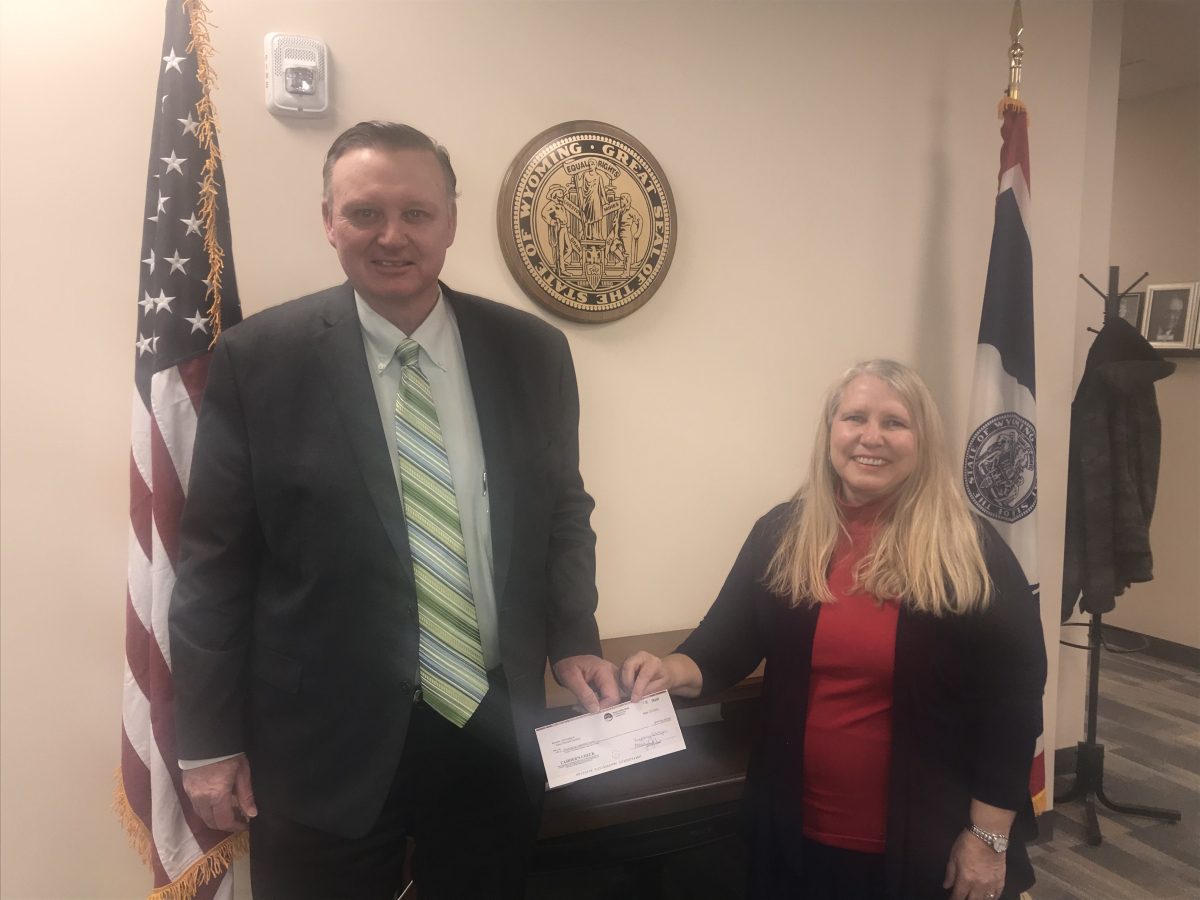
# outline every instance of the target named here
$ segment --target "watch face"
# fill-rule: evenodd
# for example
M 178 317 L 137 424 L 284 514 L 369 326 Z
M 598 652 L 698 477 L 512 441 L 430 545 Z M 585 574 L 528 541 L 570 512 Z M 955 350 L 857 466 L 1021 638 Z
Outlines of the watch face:
M 968 829 L 977 837 L 994 851 L 998 854 L 1007 852 L 1009 840 L 1006 836 L 991 833 L 979 828 L 972 823 Z

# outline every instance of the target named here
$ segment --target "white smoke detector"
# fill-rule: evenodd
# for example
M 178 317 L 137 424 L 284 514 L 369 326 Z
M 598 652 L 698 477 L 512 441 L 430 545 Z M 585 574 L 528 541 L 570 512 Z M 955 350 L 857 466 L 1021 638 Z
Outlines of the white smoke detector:
M 326 45 L 319 39 L 298 35 L 273 32 L 266 35 L 264 42 L 265 86 L 267 107 L 272 114 L 296 117 L 318 117 L 327 113 L 329 76 Z

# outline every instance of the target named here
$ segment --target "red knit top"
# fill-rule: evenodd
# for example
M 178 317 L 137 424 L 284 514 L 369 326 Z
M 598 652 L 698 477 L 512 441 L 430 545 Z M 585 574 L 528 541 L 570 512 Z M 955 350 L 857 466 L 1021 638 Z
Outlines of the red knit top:
M 820 606 L 813 646 L 803 765 L 803 829 L 806 836 L 823 844 L 865 853 L 884 852 L 892 721 L 895 640 L 899 606 L 894 600 L 878 604 L 873 596 L 854 589 L 854 568 L 869 549 L 883 502 L 857 507 L 841 507 L 849 533 L 837 543 L 832 559 L 827 583 L 836 601 Z

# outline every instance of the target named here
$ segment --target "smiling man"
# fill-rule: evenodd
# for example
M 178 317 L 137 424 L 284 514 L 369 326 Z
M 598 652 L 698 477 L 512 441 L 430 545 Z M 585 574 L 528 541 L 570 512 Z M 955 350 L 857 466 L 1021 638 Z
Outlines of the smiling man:
M 531 315 L 447 288 L 438 279 L 457 227 L 456 178 L 445 149 L 407 125 L 366 121 L 338 136 L 326 156 L 322 210 L 325 230 L 349 281 L 259 314 L 223 334 L 215 349 L 198 427 L 171 623 L 177 737 L 185 787 L 198 814 L 212 827 L 251 831 L 255 898 L 394 898 L 403 885 L 406 844 L 422 899 L 522 897 L 525 858 L 536 828 L 543 776 L 533 732 L 544 706 L 543 670 L 548 657 L 558 678 L 592 711 L 617 701 L 614 668 L 599 657 L 592 506 L 578 469 L 578 395 L 570 353 L 563 335 Z

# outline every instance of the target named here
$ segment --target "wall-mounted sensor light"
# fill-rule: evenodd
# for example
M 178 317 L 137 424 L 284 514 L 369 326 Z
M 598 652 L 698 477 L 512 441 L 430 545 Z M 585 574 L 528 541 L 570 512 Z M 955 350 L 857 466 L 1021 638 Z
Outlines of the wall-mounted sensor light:
M 266 103 L 271 113 L 284 116 L 311 117 L 324 115 L 328 110 L 328 89 L 329 77 L 326 45 L 318 39 L 297 35 L 274 32 L 265 36 L 264 49 Z

